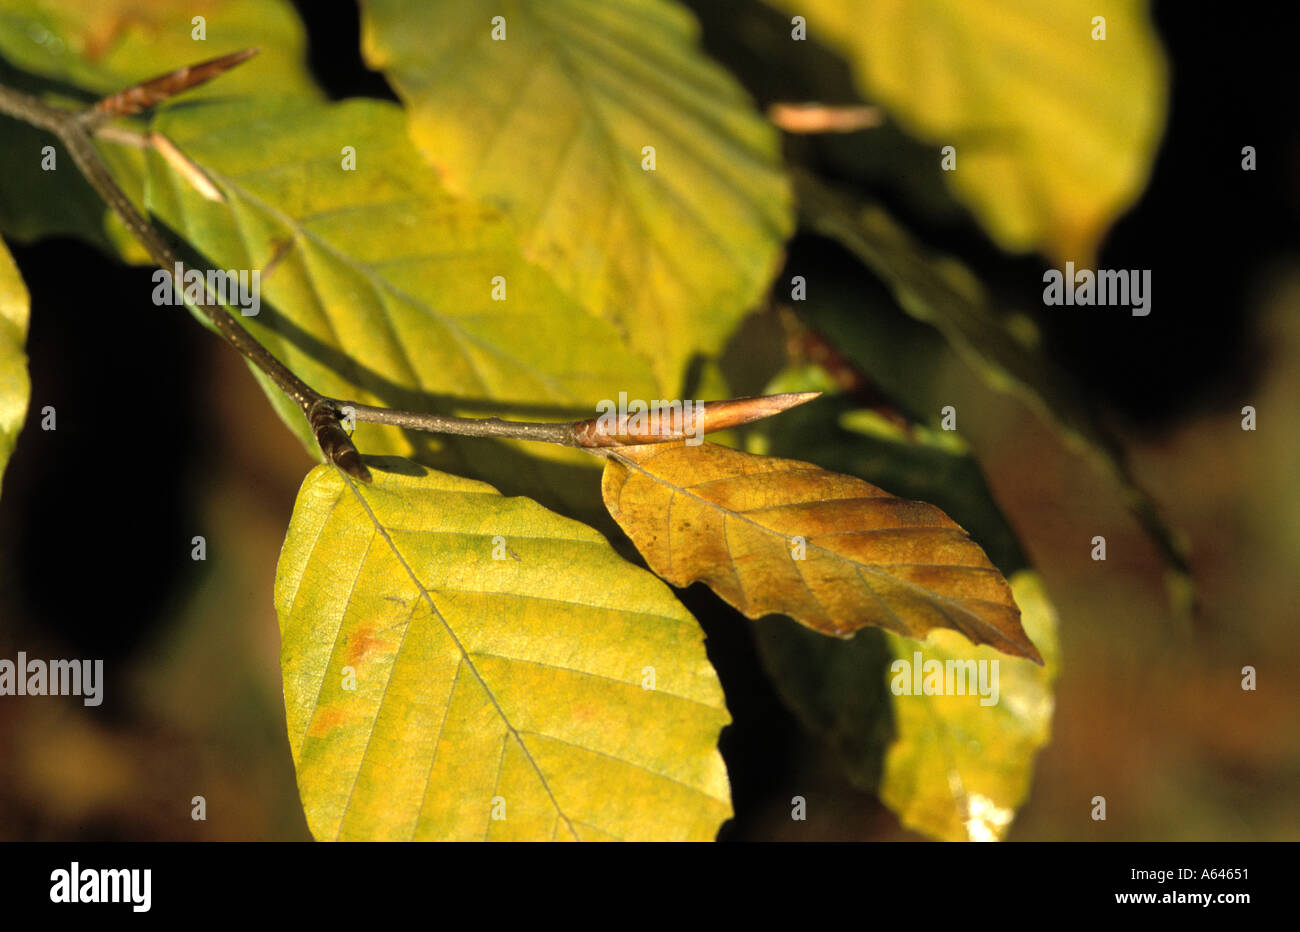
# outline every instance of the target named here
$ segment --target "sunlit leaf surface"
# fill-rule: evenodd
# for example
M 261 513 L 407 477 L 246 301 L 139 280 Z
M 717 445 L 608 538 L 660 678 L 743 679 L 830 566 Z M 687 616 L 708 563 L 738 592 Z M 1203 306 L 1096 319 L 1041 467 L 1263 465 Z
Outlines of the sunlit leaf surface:
M 499 205 L 519 229 L 526 255 L 551 271 L 557 282 L 585 306 L 614 323 L 650 356 L 664 391 L 679 392 L 684 365 L 694 353 L 716 351 L 740 317 L 755 305 L 776 271 L 781 245 L 793 228 L 789 187 L 779 170 L 778 137 L 733 78 L 699 51 L 695 19 L 679 5 L 661 0 L 472 0 L 414 5 L 388 0 L 363 2 L 363 48 L 371 65 L 384 71 L 409 107 L 411 136 L 453 187 Z M 504 40 L 494 40 L 494 16 L 504 19 Z M 646 147 L 654 147 L 653 168 L 648 168 Z
M 729 718 L 697 624 L 660 580 L 618 557 L 599 534 L 522 498 L 504 498 L 487 485 L 426 470 L 402 459 L 371 459 L 374 485 L 358 485 L 331 466 L 314 469 L 300 490 L 275 581 L 288 729 L 308 824 L 317 839 L 520 840 L 709 840 L 731 813 L 728 781 L 716 739 Z

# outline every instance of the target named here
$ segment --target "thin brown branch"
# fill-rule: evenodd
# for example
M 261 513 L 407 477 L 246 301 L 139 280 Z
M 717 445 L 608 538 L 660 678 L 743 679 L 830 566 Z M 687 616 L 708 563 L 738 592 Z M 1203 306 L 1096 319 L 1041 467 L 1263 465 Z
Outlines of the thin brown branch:
M 689 439 L 770 416 L 817 397 L 819 393 L 799 393 L 700 403 L 682 402 L 666 421 L 656 418 L 647 430 L 626 413 L 570 422 L 520 422 L 494 418 L 470 418 L 396 410 L 327 398 L 307 385 L 265 348 L 219 303 L 205 298 L 195 304 L 220 334 L 296 403 L 306 417 L 326 459 L 354 478 L 370 483 L 372 476 L 339 419 L 343 418 L 444 434 L 524 440 L 574 446 L 596 452 L 616 446 Z M 207 81 L 251 57 L 257 50 L 246 50 L 156 77 L 106 98 L 92 108 L 78 111 L 55 108 L 0 84 L 0 112 L 53 133 L 66 147 L 78 168 L 131 233 L 143 245 L 155 263 L 172 275 L 184 278 L 184 267 L 178 255 L 115 182 L 91 141 L 94 134 L 112 142 L 158 148 L 173 165 L 188 166 L 194 170 L 181 172 L 194 181 L 196 172 L 204 183 L 195 185 L 208 196 L 216 190 L 197 167 L 159 134 L 142 135 L 113 129 L 105 124 L 116 117 L 138 114 L 175 95 Z M 183 295 L 180 281 L 172 283 Z
M 690 439 L 768 417 L 819 397 L 819 392 L 804 392 L 699 403 L 686 414 L 684 405 L 678 406 L 671 418 L 660 411 L 652 422 L 647 411 L 644 428 L 625 412 L 614 417 L 602 416 L 573 422 L 524 422 L 492 418 L 472 418 L 403 411 L 338 400 L 330 402 L 339 414 L 350 415 L 357 421 L 383 424 L 437 433 L 479 437 L 527 440 L 590 449 Z
M 159 267 L 173 277 L 173 287 L 183 294 L 184 264 L 169 244 L 135 206 L 112 177 L 91 141 L 90 131 L 106 119 L 127 112 L 137 112 L 173 94 L 207 80 L 254 54 L 252 49 L 153 79 L 107 99 L 100 109 L 72 111 L 51 107 L 40 100 L 0 85 L 0 111 L 51 132 L 63 143 L 77 167 Z M 306 384 L 257 341 L 222 304 L 205 297 L 194 304 L 222 336 L 292 398 L 310 422 L 322 451 L 330 461 L 360 480 L 370 482 L 370 475 L 347 435 L 336 421 L 329 425 L 321 415 L 324 397 Z
M 788 103 L 776 102 L 768 107 L 767 114 L 770 121 L 783 131 L 793 134 L 838 134 L 851 133 L 880 126 L 884 120 L 884 114 L 877 107 L 862 105 L 828 105 L 817 103 Z

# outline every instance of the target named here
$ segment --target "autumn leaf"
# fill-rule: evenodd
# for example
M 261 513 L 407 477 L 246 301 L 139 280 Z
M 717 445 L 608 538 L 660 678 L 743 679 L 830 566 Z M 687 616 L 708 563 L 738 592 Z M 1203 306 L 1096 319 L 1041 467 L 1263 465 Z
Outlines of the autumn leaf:
M 965 695 L 927 694 L 894 696 L 897 737 L 885 756 L 879 796 L 906 826 L 944 840 L 990 841 L 1004 839 L 1016 812 L 1028 796 L 1036 753 L 1049 741 L 1054 707 L 1053 685 L 1060 666 L 1056 616 L 1037 572 L 1023 571 L 1011 576 L 1013 591 L 1024 612 L 1025 629 L 1042 646 L 1046 661 L 1041 667 L 1022 661 L 1000 661 L 989 648 L 972 648 L 947 632 L 938 632 L 930 643 L 920 645 L 886 634 L 889 645 L 896 658 L 891 665 L 891 682 L 896 683 L 904 668 L 893 666 L 903 659 L 914 668 L 919 656 L 923 671 L 936 664 L 944 668 L 974 664 L 997 671 L 997 694 L 980 695 L 971 690 Z
M 674 443 L 615 448 L 607 458 L 602 487 L 605 504 L 655 572 L 679 588 L 701 580 L 751 619 L 778 611 L 821 633 L 845 637 L 871 624 L 920 640 L 936 627 L 956 630 L 972 641 L 1041 663 L 1040 655 L 1020 625 L 1019 612 L 1007 582 L 968 535 L 935 506 L 894 497 L 867 482 L 799 461 L 759 456 L 709 444 Z
M 779 417 L 756 422 L 746 435 L 744 449 L 749 453 L 785 457 L 802 456 L 835 472 L 857 477 L 903 497 L 936 505 L 971 535 L 1005 577 L 1030 566 L 1015 534 L 998 507 L 974 453 L 960 432 L 934 429 L 922 423 L 887 418 L 844 395 L 827 394 L 815 404 L 793 408 Z M 817 366 L 790 367 L 780 373 L 763 388 L 765 393 L 801 392 L 822 386 L 824 377 Z
M 1015 814 L 1029 794 L 1035 759 L 1049 739 L 1054 708 L 1053 685 L 1060 666 L 1055 614 L 1037 573 L 1025 570 L 1011 574 L 1010 583 L 1023 612 L 1024 628 L 1042 648 L 1045 665 L 1000 656 L 989 647 L 974 647 L 951 631 L 936 632 L 926 644 L 885 632 L 871 630 L 847 641 L 820 637 L 782 618 L 767 619 L 757 627 L 759 654 L 780 695 L 808 731 L 820 737 L 834 752 L 852 784 L 876 794 L 908 828 L 942 841 L 997 841 L 1007 836 Z M 914 668 L 924 674 L 933 666 L 966 670 L 970 684 L 963 695 L 930 694 L 912 689 Z M 977 670 L 986 670 L 985 692 L 979 693 Z
M 700 627 L 661 581 L 619 557 L 600 534 L 523 498 L 505 498 L 485 484 L 432 471 L 398 458 L 369 458 L 374 483 L 360 486 L 331 465 L 312 470 L 299 493 L 277 572 L 275 589 L 289 737 L 308 825 L 317 840 L 711 840 L 731 812 L 726 769 L 715 745 L 728 717 L 719 682 L 705 654 Z

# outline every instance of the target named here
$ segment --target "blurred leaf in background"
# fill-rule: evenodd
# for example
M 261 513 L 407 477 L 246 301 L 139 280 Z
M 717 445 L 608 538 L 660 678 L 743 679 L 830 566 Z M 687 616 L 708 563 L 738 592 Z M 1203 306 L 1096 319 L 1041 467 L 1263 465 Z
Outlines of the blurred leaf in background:
M 1143 0 L 874 0 L 770 0 L 782 8 L 807 18 L 809 35 L 829 43 L 846 54 L 864 99 L 881 105 L 912 134 L 933 145 L 937 170 L 942 146 L 955 147 L 955 169 L 944 174 L 996 243 L 1010 252 L 1036 250 L 1057 261 L 1090 268 L 1101 240 L 1118 215 L 1132 205 L 1145 187 L 1163 129 L 1167 105 L 1167 64 Z
M 1059 669 L 1057 618 L 1037 573 L 1021 571 L 1010 580 L 1026 631 L 1040 648 L 1046 664 L 1042 668 L 1024 660 L 1003 657 L 988 648 L 972 649 L 966 642 L 939 631 L 924 645 L 886 633 L 893 658 L 907 662 L 908 668 L 890 667 L 891 690 L 896 677 L 912 675 L 919 661 L 927 677 L 933 660 L 949 670 L 955 662 L 968 678 L 967 695 L 894 695 L 898 737 L 887 752 L 880 792 L 882 801 L 897 813 L 903 824 L 937 839 L 955 841 L 990 841 L 1004 838 L 1015 814 L 1028 797 L 1036 753 L 1049 741 L 1054 703 L 1052 686 Z M 971 661 L 984 667 L 996 694 L 976 693 Z M 981 671 L 980 688 L 986 685 Z

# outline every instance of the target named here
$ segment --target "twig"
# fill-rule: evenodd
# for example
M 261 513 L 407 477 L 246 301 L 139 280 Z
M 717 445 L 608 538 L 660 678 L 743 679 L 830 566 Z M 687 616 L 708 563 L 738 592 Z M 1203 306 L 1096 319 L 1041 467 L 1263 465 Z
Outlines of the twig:
M 99 126 L 118 117 L 137 114 L 153 107 L 171 97 L 207 82 L 256 55 L 260 49 L 249 48 L 194 65 L 181 68 L 132 86 L 101 100 L 92 108 L 78 114 L 77 119 L 88 132 L 94 132 Z
M 884 120 L 884 114 L 876 107 L 863 105 L 828 105 L 816 103 L 788 103 L 778 102 L 770 105 L 767 112 L 769 120 L 783 131 L 793 134 L 840 134 L 851 133 L 880 126 Z
M 242 53 L 169 74 L 121 91 L 90 110 L 69 111 L 51 107 L 35 98 L 0 85 L 0 111 L 51 132 L 63 143 L 81 172 L 157 264 L 173 276 L 173 286 L 179 289 L 184 277 L 184 265 L 174 251 L 121 190 L 95 150 L 88 131 L 109 117 L 129 112 L 137 112 L 187 88 L 206 81 L 250 56 Z M 220 334 L 264 373 L 297 404 L 312 425 L 317 440 L 327 458 L 363 482 L 371 478 L 346 432 L 335 420 L 322 417 L 324 397 L 307 385 L 270 353 L 220 304 L 205 298 L 194 303 Z
M 544 442 L 593 450 L 606 447 L 675 441 L 727 429 L 774 415 L 820 396 L 819 391 L 704 402 L 687 414 L 670 418 L 658 411 L 655 428 L 639 429 L 635 419 L 625 412 L 614 418 L 598 417 L 572 422 L 521 422 L 492 418 L 469 418 L 402 411 L 338 400 L 330 402 L 344 413 L 351 412 L 356 420 L 440 433 L 467 436 L 517 439 Z
M 689 438 L 767 417 L 817 397 L 819 393 L 801 393 L 707 402 L 665 425 L 656 420 L 655 430 L 641 430 L 635 418 L 603 416 L 580 421 L 555 423 L 506 421 L 498 418 L 468 418 L 397 410 L 328 398 L 307 385 L 254 338 L 222 304 L 204 298 L 195 304 L 218 332 L 294 401 L 306 417 L 326 459 L 354 478 L 370 483 L 370 473 L 339 419 L 350 415 L 355 420 L 445 434 L 526 440 L 572 446 L 599 452 L 600 448 Z M 159 148 L 160 136 L 129 133 L 106 125 L 113 118 L 140 113 L 175 95 L 208 81 L 257 53 L 253 48 L 174 71 L 125 89 L 84 110 L 68 110 L 52 107 L 33 97 L 0 85 L 0 112 L 55 134 L 68 150 L 78 168 L 159 267 L 183 280 L 185 267 L 175 252 L 114 181 L 91 141 L 92 134 L 117 143 Z

